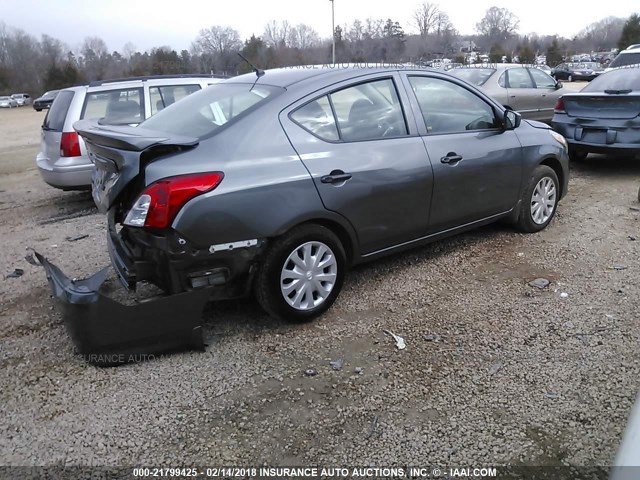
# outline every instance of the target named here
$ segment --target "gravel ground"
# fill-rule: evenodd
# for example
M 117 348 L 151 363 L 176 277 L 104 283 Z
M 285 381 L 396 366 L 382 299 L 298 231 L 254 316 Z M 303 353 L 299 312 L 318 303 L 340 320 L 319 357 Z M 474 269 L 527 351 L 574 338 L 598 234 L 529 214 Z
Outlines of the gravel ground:
M 253 301 L 222 302 L 206 308 L 206 352 L 174 354 L 154 361 L 108 369 L 90 367 L 73 353 L 72 345 L 49 296 L 44 271 L 23 261 L 26 246 L 36 247 L 69 273 L 86 276 L 107 263 L 103 217 L 97 214 L 87 193 L 62 193 L 43 184 L 34 166 L 41 114 L 27 108 L 0 112 L 0 176 L 1 274 L 22 268 L 24 276 L 0 279 L 0 465 L 234 464 L 323 465 L 447 464 L 608 465 L 612 460 L 639 384 L 640 208 L 636 198 L 640 181 L 640 160 L 593 156 L 573 168 L 570 189 L 550 227 L 537 235 L 521 235 L 504 226 L 491 226 L 353 270 L 348 276 L 342 296 L 330 312 L 314 323 L 296 326 L 275 322 L 264 315 Z M 408 347 L 400 352 L 384 329 L 403 336 Z M 543 291 L 526 284 L 539 276 L 552 281 Z M 67 236 L 86 233 L 89 237 L 70 243 Z M 333 370 L 329 361 L 344 359 L 341 370 Z M 304 375 L 309 367 L 318 371 L 316 376 Z

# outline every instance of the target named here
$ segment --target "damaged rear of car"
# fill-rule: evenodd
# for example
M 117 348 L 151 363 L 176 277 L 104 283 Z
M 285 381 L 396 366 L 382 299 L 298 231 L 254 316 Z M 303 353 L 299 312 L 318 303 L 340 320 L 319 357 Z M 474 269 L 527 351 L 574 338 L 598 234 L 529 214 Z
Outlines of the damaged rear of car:
M 246 119 L 247 115 L 284 91 L 281 87 L 246 84 L 220 84 L 184 100 L 187 104 L 169 107 L 138 127 L 104 125 L 98 120 L 81 120 L 73 126 L 87 145 L 88 154 L 95 167 L 92 180 L 92 194 L 99 211 L 108 217 L 107 245 L 112 265 L 120 282 L 127 290 L 135 290 L 141 281 L 152 284 L 164 290 L 164 297 L 130 307 L 118 304 L 100 292 L 105 275 L 102 271 L 87 280 L 72 280 L 42 256 L 37 256 L 45 268 L 53 293 L 58 299 L 74 343 L 90 362 L 101 365 L 122 363 L 119 357 L 107 356 L 108 352 L 127 355 L 125 362 L 134 355 L 186 348 L 202 348 L 201 313 L 206 301 L 244 296 L 249 294 L 257 260 L 277 220 L 277 213 L 272 219 L 253 207 L 260 199 L 274 196 L 274 164 L 283 167 L 284 178 L 294 180 L 284 187 L 292 199 L 312 195 L 317 207 L 321 208 L 311 180 L 292 150 L 282 157 L 282 146 L 289 143 L 277 122 L 270 126 L 250 118 L 238 128 L 228 128 Z M 269 203 L 278 211 L 285 212 L 289 197 L 280 195 Z M 247 195 L 247 184 L 256 186 Z

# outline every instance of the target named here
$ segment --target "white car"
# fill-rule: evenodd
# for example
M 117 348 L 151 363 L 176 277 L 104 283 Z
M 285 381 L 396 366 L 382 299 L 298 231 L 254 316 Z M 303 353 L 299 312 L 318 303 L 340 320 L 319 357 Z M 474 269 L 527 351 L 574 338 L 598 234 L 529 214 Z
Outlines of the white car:
M 640 395 L 638 398 L 632 411 L 623 438 L 622 443 L 617 454 L 611 471 L 610 480 L 637 480 L 638 476 L 638 467 L 640 467 Z M 637 467 L 635 468 L 627 468 L 629 467 Z
M 7 96 L 0 96 L 0 108 L 11 108 L 18 107 L 18 104 L 16 100 L 11 97 Z

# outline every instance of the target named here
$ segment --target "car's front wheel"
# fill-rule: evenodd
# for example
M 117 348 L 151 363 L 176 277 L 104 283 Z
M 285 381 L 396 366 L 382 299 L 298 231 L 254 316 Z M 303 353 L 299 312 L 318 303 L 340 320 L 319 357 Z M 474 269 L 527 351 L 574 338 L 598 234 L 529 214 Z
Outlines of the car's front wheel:
M 529 233 L 537 232 L 545 228 L 551 221 L 555 213 L 559 199 L 560 194 L 560 190 L 558 178 L 554 170 L 548 166 L 544 165 L 539 165 L 533 172 L 526 187 L 523 192 L 521 202 L 521 208 L 516 227 L 521 231 Z
M 324 313 L 335 301 L 342 287 L 346 266 L 346 257 L 344 248 L 337 236 L 328 228 L 314 224 L 306 224 L 294 228 L 281 237 L 274 239 L 258 271 L 255 287 L 255 293 L 258 301 L 264 310 L 272 316 L 286 320 L 301 322 L 310 320 Z

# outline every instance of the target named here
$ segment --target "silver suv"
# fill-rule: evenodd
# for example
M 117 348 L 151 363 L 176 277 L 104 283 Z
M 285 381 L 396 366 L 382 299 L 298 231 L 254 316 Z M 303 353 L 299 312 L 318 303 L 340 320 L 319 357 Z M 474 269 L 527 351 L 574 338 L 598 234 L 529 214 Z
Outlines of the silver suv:
M 93 82 L 89 85 L 68 88 L 60 91 L 47 114 L 42 125 L 41 149 L 36 158 L 37 166 L 45 182 L 51 186 L 65 190 L 74 190 L 90 188 L 93 165 L 88 156 L 84 142 L 73 129 L 73 124 L 80 119 L 100 119 L 100 124 L 129 125 L 136 125 L 168 106 L 197 91 L 219 82 L 221 78 L 217 76 L 193 75 L 172 75 L 164 76 L 141 77 Z

